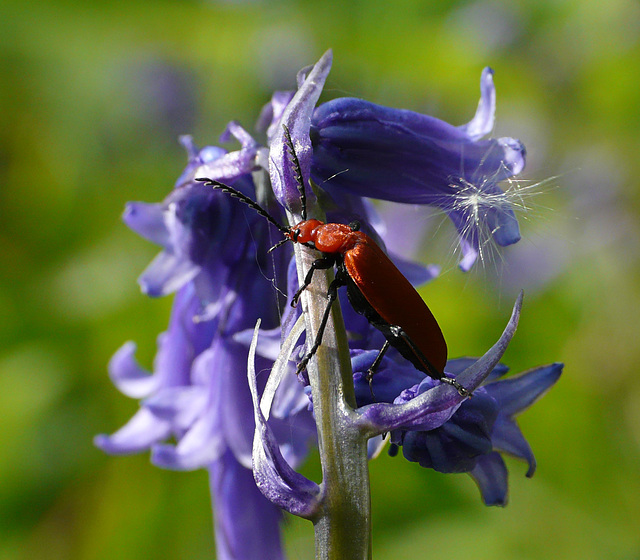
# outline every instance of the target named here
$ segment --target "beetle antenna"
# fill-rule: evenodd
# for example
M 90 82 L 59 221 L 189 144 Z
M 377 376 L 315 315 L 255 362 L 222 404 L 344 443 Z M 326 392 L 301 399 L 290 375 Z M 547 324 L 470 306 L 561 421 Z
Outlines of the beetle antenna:
M 286 243 L 291 240 L 289 238 L 285 237 L 285 238 L 276 243 L 276 244 L 269 249 L 268 249 L 267 253 L 271 253 L 273 251 Z
M 301 206 L 301 216 L 303 220 L 307 220 L 306 195 L 303 180 L 302 172 L 300 163 L 296 153 L 290 132 L 287 126 L 283 124 L 285 143 L 292 159 L 292 161 L 297 187 L 300 194 Z
M 280 224 L 264 209 L 256 202 L 236 189 L 219 181 L 207 178 L 196 178 L 195 180 L 203 183 L 207 186 L 211 186 L 215 189 L 218 189 L 231 195 L 247 205 L 278 228 L 281 232 L 287 234 L 289 233 L 289 229 Z

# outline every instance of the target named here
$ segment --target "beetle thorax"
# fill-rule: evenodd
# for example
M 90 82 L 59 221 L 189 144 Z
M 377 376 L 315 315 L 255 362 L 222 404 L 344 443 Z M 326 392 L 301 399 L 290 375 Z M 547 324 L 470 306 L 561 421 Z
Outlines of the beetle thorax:
M 335 254 L 338 253 L 343 254 L 348 250 L 352 248 L 357 241 L 360 232 L 354 232 L 348 225 L 334 223 L 324 224 L 314 230 L 315 238 L 314 240 L 316 249 L 325 253 Z

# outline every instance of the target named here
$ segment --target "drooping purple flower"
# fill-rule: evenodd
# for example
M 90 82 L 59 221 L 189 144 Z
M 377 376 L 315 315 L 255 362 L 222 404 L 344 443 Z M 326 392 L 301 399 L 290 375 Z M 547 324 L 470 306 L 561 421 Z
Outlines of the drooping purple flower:
M 428 416 L 424 424 L 414 421 L 409 425 L 392 430 L 390 454 L 395 455 L 401 446 L 405 459 L 443 473 L 469 473 L 478 485 L 485 505 L 507 505 L 507 470 L 500 453 L 506 453 L 528 462 L 527 478 L 534 475 L 535 461 L 532 450 L 518 427 L 514 417 L 535 402 L 559 379 L 564 365 L 556 363 L 534 369 L 514 377 L 500 379 L 509 369 L 498 363 L 488 375 L 484 384 L 475 391 L 472 398 L 462 401 L 442 424 Z M 385 359 L 370 387 L 365 374 L 375 357 L 375 352 L 365 352 L 356 355 L 352 360 L 358 405 L 364 406 L 376 402 L 404 404 L 439 386 L 439 382 L 432 379 L 403 362 Z M 475 361 L 470 359 L 457 359 L 448 361 L 445 373 L 458 376 Z
M 314 151 L 311 176 L 331 195 L 341 197 L 344 193 L 399 202 L 433 205 L 447 213 L 458 230 L 462 255 L 460 266 L 465 270 L 469 270 L 489 235 L 498 245 L 505 246 L 520 240 L 519 227 L 512 207 L 497 184 L 521 172 L 525 164 L 525 149 L 521 142 L 512 138 L 483 139 L 493 128 L 495 108 L 495 92 L 492 70 L 486 67 L 481 76 L 481 97 L 475 117 L 465 125 L 457 127 L 432 117 L 406 110 L 388 108 L 354 98 L 339 98 L 320 105 L 314 112 L 311 125 L 311 135 Z
M 193 128 L 199 113 L 199 103 L 196 77 L 192 69 L 176 63 L 166 58 L 146 55 L 134 52 L 127 57 L 122 78 L 126 81 L 134 103 L 137 117 L 149 132 L 160 133 L 173 144 L 177 136 Z
M 97 436 L 96 445 L 112 454 L 150 451 L 154 465 L 179 470 L 206 468 L 210 472 L 219 559 L 282 558 L 279 528 L 281 512 L 258 491 L 252 473 L 253 410 L 246 375 L 248 348 L 233 336 L 252 326 L 259 317 L 269 329 L 279 325 L 279 296 L 272 283 L 284 283 L 291 252 L 284 249 L 269 256 L 267 249 L 282 236 L 259 215 L 223 194 L 193 181 L 196 171 L 206 166 L 212 176 L 229 182 L 253 198 L 256 194 L 250 172 L 257 145 L 233 125 L 230 131 L 240 137 L 243 148 L 234 155 L 214 146 L 198 150 L 188 138 L 183 139 L 189 153 L 189 163 L 173 192 L 160 204 L 129 203 L 123 219 L 135 231 L 164 248 L 140 277 L 141 288 L 149 295 L 160 296 L 176 292 L 169 329 L 159 337 L 153 373 L 143 370 L 134 359 L 135 346 L 129 342 L 116 353 L 109 366 L 113 382 L 128 396 L 144 399 L 138 412 L 125 426 L 111 436 Z M 297 466 L 305 456 L 315 428 L 310 412 L 296 403 L 305 394 L 300 386 L 284 386 L 279 394 L 280 406 L 270 421 L 286 460 Z M 263 371 L 271 368 L 272 361 L 261 357 L 258 364 Z

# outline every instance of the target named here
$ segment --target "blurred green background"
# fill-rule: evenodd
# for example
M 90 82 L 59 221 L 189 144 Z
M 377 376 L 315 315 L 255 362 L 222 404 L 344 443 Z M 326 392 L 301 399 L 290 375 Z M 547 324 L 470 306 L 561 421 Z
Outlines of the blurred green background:
M 160 201 L 170 189 L 187 161 L 176 136 L 191 132 L 199 144 L 214 144 L 228 120 L 237 119 L 249 129 L 274 88 L 293 88 L 296 71 L 333 47 L 335 61 L 322 100 L 350 94 L 383 104 L 426 112 L 461 125 L 475 112 L 482 67 L 494 67 L 498 101 L 495 135 L 520 137 L 528 148 L 528 166 L 521 185 L 529 211 L 522 216 L 523 240 L 465 276 L 455 268 L 453 226 L 437 217 L 438 242 L 422 241 L 423 258 L 445 264 L 442 277 L 423 291 L 449 338 L 451 355 L 483 353 L 501 331 L 518 288 L 527 288 L 521 326 L 505 358 L 514 372 L 557 360 L 567 363 L 561 383 L 520 420 L 539 461 L 535 478 L 524 479 L 525 465 L 510 460 L 510 505 L 505 509 L 485 508 L 467 476 L 444 476 L 386 455 L 371 463 L 375 558 L 640 559 L 640 439 L 639 322 L 640 5 L 634 0 L 533 1 L 287 1 L 261 2 L 147 1 L 0 0 L 0 493 L 0 559 L 213 558 L 214 552 L 206 472 L 174 473 L 151 467 L 147 456 L 109 458 L 92 446 L 93 435 L 118 429 L 138 407 L 111 387 L 105 364 L 124 340 L 136 340 L 142 362 L 151 365 L 156 335 L 166 327 L 171 300 L 150 300 L 139 293 L 135 279 L 158 250 L 126 229 L 119 217 L 127 200 Z M 292 519 L 285 532 L 291 559 L 313 558 L 313 531 L 307 522 Z

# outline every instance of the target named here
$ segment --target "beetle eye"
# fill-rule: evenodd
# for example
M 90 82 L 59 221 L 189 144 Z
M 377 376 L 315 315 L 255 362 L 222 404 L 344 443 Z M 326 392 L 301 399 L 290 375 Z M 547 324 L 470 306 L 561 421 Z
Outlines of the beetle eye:
M 361 225 L 359 221 L 356 220 L 349 223 L 349 228 L 353 231 L 359 231 L 361 227 Z
M 293 232 L 293 241 L 295 242 L 297 241 L 299 236 L 300 236 L 300 229 L 295 229 Z

